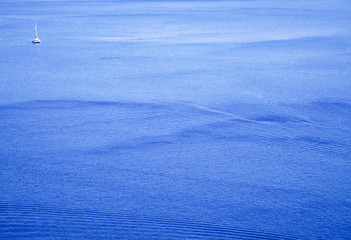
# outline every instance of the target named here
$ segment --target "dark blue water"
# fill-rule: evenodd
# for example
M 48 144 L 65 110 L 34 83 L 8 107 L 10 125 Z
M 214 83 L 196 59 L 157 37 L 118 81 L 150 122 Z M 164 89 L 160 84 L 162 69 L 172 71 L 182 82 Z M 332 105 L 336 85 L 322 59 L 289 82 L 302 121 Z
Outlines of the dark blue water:
M 0 2 L 0 239 L 299 239 L 351 239 L 351 141 L 350 4 L 345 1 L 300 2 L 274 1 L 182 1 L 33 1 L 18 0 Z M 42 45 L 31 45 L 35 16 Z

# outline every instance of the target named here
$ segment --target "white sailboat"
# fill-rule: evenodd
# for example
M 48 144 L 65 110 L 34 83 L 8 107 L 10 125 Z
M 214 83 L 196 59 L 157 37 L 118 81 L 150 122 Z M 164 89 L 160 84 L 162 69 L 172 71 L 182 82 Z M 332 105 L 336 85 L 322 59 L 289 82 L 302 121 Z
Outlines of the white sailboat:
M 37 43 L 41 43 L 41 41 L 38 37 L 37 29 L 36 18 L 35 20 L 35 36 L 33 40 L 32 39 L 32 43 L 36 44 Z

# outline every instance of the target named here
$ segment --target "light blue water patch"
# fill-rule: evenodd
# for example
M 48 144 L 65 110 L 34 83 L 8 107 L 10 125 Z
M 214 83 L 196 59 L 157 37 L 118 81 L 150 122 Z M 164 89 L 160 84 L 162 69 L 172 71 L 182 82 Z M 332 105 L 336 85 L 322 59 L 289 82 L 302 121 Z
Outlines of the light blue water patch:
M 305 2 L 292 5 L 287 2 L 240 1 L 222 2 L 203 1 L 199 2 L 169 2 L 121 1 L 117 2 L 75 1 L 16 1 L 16 3 L 3 2 L 1 18 L 1 38 L 5 39 L 0 46 L 2 55 L 0 75 L 6 76 L 1 83 L 1 103 L 43 99 L 110 100 L 114 101 L 187 100 L 200 103 L 224 102 L 240 100 L 254 102 L 292 102 L 317 99 L 327 97 L 349 102 L 350 76 L 350 59 L 346 54 L 350 52 L 349 4 L 342 1 L 331 4 L 327 1 L 317 5 Z M 38 20 L 39 34 L 44 44 L 34 46 L 30 43 L 34 33 L 34 17 Z

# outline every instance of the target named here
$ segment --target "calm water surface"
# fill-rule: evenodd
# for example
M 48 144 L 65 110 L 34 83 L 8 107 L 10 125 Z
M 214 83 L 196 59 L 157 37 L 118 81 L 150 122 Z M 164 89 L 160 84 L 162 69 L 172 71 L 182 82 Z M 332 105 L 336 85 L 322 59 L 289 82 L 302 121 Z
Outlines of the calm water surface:
M 351 63 L 351 4 L 347 1 L 137 1 L 47 1 L 5 0 L 0 3 L 0 212 L 0 239 L 295 239 L 350 239 L 351 225 Z M 36 17 L 42 45 L 34 45 L 30 42 L 34 36 L 34 19 Z

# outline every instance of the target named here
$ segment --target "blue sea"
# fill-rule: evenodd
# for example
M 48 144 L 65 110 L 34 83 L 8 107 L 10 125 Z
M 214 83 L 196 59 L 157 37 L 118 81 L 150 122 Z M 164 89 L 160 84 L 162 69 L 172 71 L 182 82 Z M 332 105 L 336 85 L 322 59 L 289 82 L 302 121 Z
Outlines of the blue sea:
M 183 0 L 118 0 L 1 0 L 0 5 L 0 239 L 319 239 L 351 239 L 351 2 L 346 0 L 229 0 L 225 1 Z M 32 44 L 35 18 L 42 44 Z

